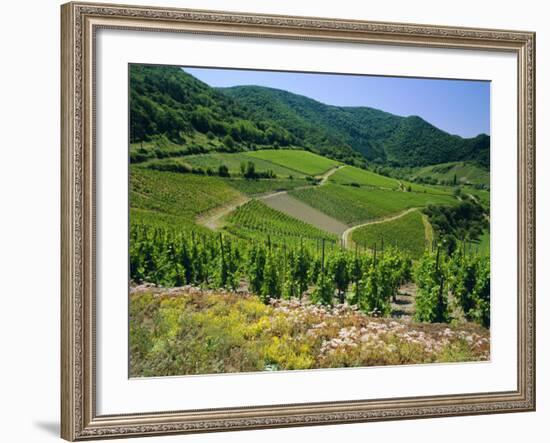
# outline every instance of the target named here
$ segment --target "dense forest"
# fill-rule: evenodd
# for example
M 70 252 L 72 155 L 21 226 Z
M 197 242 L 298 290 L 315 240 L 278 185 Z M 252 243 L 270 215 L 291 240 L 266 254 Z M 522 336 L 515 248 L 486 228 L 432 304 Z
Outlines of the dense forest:
M 230 88 L 212 88 L 177 67 L 131 65 L 130 70 L 130 134 L 131 144 L 158 141 L 181 146 L 176 155 L 192 153 L 199 149 L 204 151 L 204 143 L 195 143 L 200 136 L 210 141 L 210 149 L 214 151 L 236 152 L 268 148 L 303 148 L 346 163 L 364 166 L 367 161 L 377 164 L 395 166 L 421 166 L 453 161 L 472 161 L 485 168 L 489 165 L 489 136 L 482 134 L 470 140 L 448 134 L 416 116 L 402 117 L 368 107 L 341 107 L 326 105 L 306 97 L 275 89 L 255 86 L 242 86 Z M 132 158 L 138 161 L 150 157 L 150 152 Z

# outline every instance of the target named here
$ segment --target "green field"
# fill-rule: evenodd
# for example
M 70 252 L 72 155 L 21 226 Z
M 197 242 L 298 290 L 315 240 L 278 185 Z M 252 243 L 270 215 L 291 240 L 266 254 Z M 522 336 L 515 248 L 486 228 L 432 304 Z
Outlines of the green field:
M 240 192 L 247 195 L 252 196 L 292 189 L 309 185 L 310 183 L 304 179 L 263 179 L 253 180 L 238 178 L 228 178 L 223 180 L 231 186 Z
M 411 191 L 419 193 L 424 193 L 440 195 L 453 195 L 453 188 L 450 186 L 436 186 L 426 185 L 409 182 L 401 181 L 402 185 L 407 189 L 410 187 Z
M 418 258 L 423 254 L 425 247 L 425 230 L 421 215 L 419 211 L 413 211 L 405 215 L 394 220 L 385 222 L 372 224 L 361 227 L 352 232 L 351 238 L 354 243 L 371 248 L 376 243 L 379 249 L 383 242 L 386 245 L 393 245 L 400 249 L 408 252 L 412 258 Z
M 474 164 L 466 162 L 452 162 L 424 167 L 420 168 L 413 173 L 413 178 L 431 178 L 439 182 L 450 184 L 455 182 L 455 175 L 457 184 L 481 184 L 489 186 L 490 182 L 489 173 L 488 171 Z
M 241 163 L 251 161 L 254 163 L 256 172 L 265 172 L 269 170 L 273 171 L 279 178 L 288 178 L 289 176 L 298 177 L 303 177 L 304 174 L 298 173 L 294 170 L 278 165 L 278 164 L 255 157 L 246 153 L 213 153 L 209 154 L 202 154 L 186 156 L 184 160 L 191 165 L 195 167 L 201 167 L 204 169 L 210 168 L 216 171 L 221 164 L 227 166 L 231 175 L 235 175 L 240 174 Z
M 320 175 L 338 165 L 338 162 L 307 151 L 299 150 L 262 150 L 247 153 L 252 157 L 259 159 L 266 160 L 275 164 L 291 169 L 295 172 L 313 176 Z
M 166 217 L 166 220 L 180 221 L 184 223 L 193 224 L 196 217 L 240 197 L 240 193 L 220 178 L 188 174 L 154 171 L 139 167 L 130 167 L 130 207 L 142 215 L 146 212 L 154 213 Z
M 287 243 L 287 244 L 298 243 L 302 240 L 315 242 L 323 238 L 330 241 L 336 241 L 339 239 L 334 235 L 330 234 L 311 225 L 296 219 L 269 207 L 257 200 L 252 200 L 236 209 L 226 220 L 228 224 L 224 227 L 228 232 L 238 237 L 254 241 L 267 241 L 269 236 L 271 242 L 280 244 Z
M 383 217 L 400 212 L 406 209 L 426 206 L 430 204 L 452 205 L 458 201 L 450 195 L 437 195 L 425 193 L 408 192 L 374 189 L 359 188 L 329 183 L 323 186 L 290 191 L 290 195 L 339 220 L 349 225 Z
M 441 187 L 422 185 L 405 181 L 399 180 L 375 173 L 371 171 L 351 166 L 344 166 L 332 174 L 329 180 L 337 184 L 374 187 L 385 189 L 400 190 L 406 190 L 410 188 L 413 192 L 436 194 L 452 194 L 452 190 Z
M 329 181 L 339 184 L 356 184 L 366 186 L 394 189 L 399 189 L 399 181 L 392 178 L 387 177 L 362 169 L 352 166 L 344 166 L 331 175 Z

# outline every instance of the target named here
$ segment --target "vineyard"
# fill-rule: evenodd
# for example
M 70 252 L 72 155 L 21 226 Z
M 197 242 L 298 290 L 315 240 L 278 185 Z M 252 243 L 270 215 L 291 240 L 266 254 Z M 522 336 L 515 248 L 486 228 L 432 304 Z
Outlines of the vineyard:
M 222 288 L 237 291 L 244 287 L 261 298 L 266 303 L 273 299 L 305 299 L 327 306 L 346 303 L 356 306 L 368 316 L 385 317 L 392 315 L 391 305 L 403 283 L 413 282 L 420 288 L 416 298 L 416 319 L 425 322 L 447 322 L 464 319 L 476 322 L 487 327 L 489 323 L 489 297 L 490 277 L 488 257 L 466 253 L 465 248 L 447 256 L 439 246 L 435 251 L 427 251 L 414 265 L 409 255 L 391 246 L 381 249 L 345 249 L 329 238 L 301 237 L 285 232 L 268 236 L 267 242 L 233 239 L 222 234 L 214 235 L 133 224 L 130 235 L 130 276 L 133 281 L 154 283 L 166 287 L 190 285 L 206 288 Z
M 360 168 L 350 166 L 348 167 L 342 168 L 331 176 L 330 180 L 335 183 L 346 185 L 354 185 L 352 184 L 392 189 L 399 189 L 399 181 L 394 179 L 377 174 Z
M 280 179 L 258 180 L 250 180 L 239 178 L 229 178 L 224 180 L 228 185 L 240 192 L 247 195 L 252 196 L 282 191 L 285 191 L 306 186 L 310 183 L 304 179 L 297 178 L 289 179 Z
M 339 185 L 333 183 L 329 183 L 321 187 L 293 190 L 288 194 L 347 224 L 351 225 L 391 215 L 407 209 L 428 206 L 429 204 L 450 205 L 456 204 L 457 200 L 452 195 L 438 195 L 423 193 L 393 191 L 381 189 L 366 189 L 359 187 Z
M 206 235 L 144 226 L 134 226 L 131 235 L 131 275 L 134 282 L 153 282 L 133 289 L 130 296 L 130 370 L 133 377 L 269 370 L 282 370 L 488 360 L 489 354 L 490 298 L 490 272 L 488 259 L 459 250 L 448 257 L 440 248 L 426 252 L 415 264 L 404 254 L 391 247 L 383 250 L 345 250 L 324 239 L 319 244 L 308 239 L 279 243 L 242 242 L 228 239 L 223 235 Z M 411 281 L 418 286 L 414 318 L 392 318 L 392 305 L 402 284 Z
M 292 170 L 305 175 L 314 176 L 320 175 L 339 164 L 338 162 L 307 151 L 299 150 L 259 150 L 248 154 L 256 159 L 268 161 L 272 163 Z
M 195 167 L 202 167 L 205 171 L 209 168 L 216 170 L 221 165 L 226 165 L 231 175 L 237 175 L 240 171 L 242 164 L 253 160 L 257 172 L 264 172 L 271 170 L 278 178 L 287 178 L 290 176 L 303 178 L 304 174 L 297 172 L 296 170 L 285 167 L 278 164 L 255 156 L 251 153 L 216 153 L 186 156 L 185 160 Z
M 129 261 L 130 285 L 130 375 L 149 376 L 447 362 L 484 361 L 490 357 L 490 240 L 489 137 L 483 134 L 470 140 L 447 134 L 417 117 L 398 117 L 369 108 L 333 107 L 284 91 L 254 87 L 212 88 L 176 67 L 132 66 L 130 73 Z
M 313 242 L 317 244 L 323 240 L 329 241 L 332 243 L 339 241 L 337 237 L 267 206 L 260 201 L 253 200 L 236 209 L 227 219 L 226 231 L 238 237 L 263 242 L 267 237 L 268 241 L 278 244 L 308 242 Z
M 421 214 L 418 210 L 414 210 L 394 220 L 373 224 L 368 224 L 353 231 L 351 238 L 354 243 L 361 245 L 372 245 L 376 243 L 379 245 L 386 243 L 399 245 L 400 249 L 407 252 L 414 259 L 420 258 L 426 248 L 425 229 L 425 225 Z

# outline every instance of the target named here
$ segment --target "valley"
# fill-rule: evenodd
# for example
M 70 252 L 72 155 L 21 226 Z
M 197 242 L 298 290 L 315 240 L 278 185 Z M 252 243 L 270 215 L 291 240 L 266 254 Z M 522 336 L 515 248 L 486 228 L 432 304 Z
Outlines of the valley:
M 329 106 L 289 92 L 259 87 L 212 88 L 178 68 L 135 66 L 131 70 L 129 173 L 131 317 L 131 372 L 136 376 L 252 370 L 302 369 L 327 367 L 479 360 L 488 359 L 490 218 L 490 195 L 488 163 L 489 136 L 482 135 L 469 139 L 449 135 L 417 117 L 400 117 L 374 109 Z M 159 360 L 174 358 L 186 349 L 181 342 L 168 352 L 173 334 L 184 337 L 197 348 L 206 346 L 201 367 L 183 364 L 158 369 Z M 377 357 L 362 341 L 370 328 L 389 328 L 382 339 L 385 351 Z M 431 338 L 412 352 L 406 336 L 410 332 Z M 365 331 L 356 334 L 340 349 L 338 332 L 354 327 Z M 433 344 L 451 323 L 454 338 L 438 347 Z M 301 330 L 291 320 L 294 314 L 308 317 L 309 326 Z M 255 361 L 246 363 L 233 355 L 246 349 Z M 463 338 L 475 330 L 476 347 L 470 346 Z M 249 349 L 243 344 L 251 337 L 256 340 Z M 340 356 L 327 349 L 332 341 Z M 304 345 L 300 349 L 292 346 L 294 338 Z M 311 328 L 322 331 L 313 341 Z M 394 336 L 391 327 L 405 334 Z M 332 321 L 326 330 L 325 317 Z

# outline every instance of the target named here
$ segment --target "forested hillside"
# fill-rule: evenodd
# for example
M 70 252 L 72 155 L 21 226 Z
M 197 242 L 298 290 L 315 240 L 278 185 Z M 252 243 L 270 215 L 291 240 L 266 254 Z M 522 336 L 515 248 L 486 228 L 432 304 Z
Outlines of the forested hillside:
M 131 157 L 133 161 L 142 161 L 148 158 L 214 151 L 234 152 L 270 148 L 304 148 L 347 163 L 364 167 L 365 161 L 396 166 L 421 166 L 453 161 L 473 161 L 485 167 L 489 164 L 489 137 L 484 134 L 470 140 L 451 135 L 431 125 L 419 117 L 402 117 L 367 107 L 339 107 L 326 105 L 311 99 L 285 91 L 255 86 L 243 86 L 219 89 L 210 87 L 177 67 L 131 65 L 130 70 L 130 107 L 131 117 L 130 138 L 133 145 L 140 144 L 142 150 Z M 152 140 L 164 147 L 163 152 L 145 149 Z
M 340 107 L 326 105 L 306 97 L 275 89 L 255 86 L 239 86 L 221 89 L 260 118 L 276 122 L 285 128 L 302 142 L 304 146 L 349 146 L 360 153 L 368 160 L 400 166 L 416 166 L 434 164 L 451 161 L 474 160 L 487 167 L 489 160 L 489 137 L 483 134 L 471 139 L 464 139 L 458 136 L 451 135 L 433 126 L 418 116 L 402 117 L 368 107 Z

